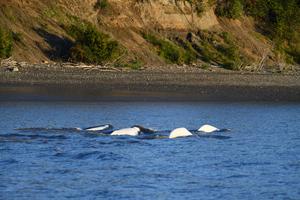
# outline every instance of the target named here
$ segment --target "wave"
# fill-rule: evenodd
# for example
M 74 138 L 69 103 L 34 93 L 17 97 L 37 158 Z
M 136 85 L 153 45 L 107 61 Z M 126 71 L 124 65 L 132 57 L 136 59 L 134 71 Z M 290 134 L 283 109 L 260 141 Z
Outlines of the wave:
M 76 128 L 49 128 L 45 127 L 47 128 L 43 127 L 32 127 L 28 128 L 18 128 L 14 130 L 21 131 L 80 131 L 80 129 Z
M 10 139 L 17 141 L 19 140 L 17 139 L 66 139 L 68 138 L 64 135 L 54 135 L 38 134 L 25 134 L 14 133 L 10 134 L 1 134 L 0 137 L 0 141 Z

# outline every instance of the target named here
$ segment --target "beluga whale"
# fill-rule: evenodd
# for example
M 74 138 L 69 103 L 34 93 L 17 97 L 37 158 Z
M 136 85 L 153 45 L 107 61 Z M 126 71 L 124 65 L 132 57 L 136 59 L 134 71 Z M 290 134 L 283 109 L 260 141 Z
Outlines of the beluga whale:
M 113 126 L 110 124 L 102 124 L 104 125 L 99 125 L 90 127 L 82 128 L 76 128 L 77 130 L 90 131 L 100 132 L 103 131 L 108 131 L 113 129 Z
M 206 124 L 202 126 L 198 129 L 199 132 L 210 133 L 219 131 L 220 129 L 217 128 L 211 125 Z
M 230 129 L 220 129 L 214 126 L 207 124 L 203 125 L 197 130 L 199 132 L 206 133 L 221 132 L 230 131 Z
M 199 136 L 200 133 L 203 133 L 208 134 L 206 133 L 223 132 L 231 130 L 229 129 L 220 129 L 211 125 L 206 124 L 202 126 L 199 129 L 195 130 L 189 130 L 183 127 L 174 129 L 170 132 L 169 137 L 170 139 L 182 137 L 187 137 L 195 135 Z
M 181 137 L 188 137 L 193 135 L 190 131 L 183 127 L 179 128 L 177 128 L 171 131 L 170 135 L 169 136 L 170 139 Z
M 110 135 L 119 136 L 137 136 L 141 133 L 153 133 L 156 131 L 148 128 L 146 128 L 144 127 L 139 125 L 135 125 L 129 128 L 125 128 L 113 131 Z

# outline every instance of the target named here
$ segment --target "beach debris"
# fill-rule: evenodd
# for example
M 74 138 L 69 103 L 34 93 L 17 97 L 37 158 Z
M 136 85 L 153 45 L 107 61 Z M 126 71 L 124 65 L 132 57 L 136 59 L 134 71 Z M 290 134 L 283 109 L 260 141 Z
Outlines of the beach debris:
M 7 58 L 9 59 L 5 59 L 1 60 L 1 67 L 7 71 L 12 72 L 19 72 L 18 64 L 19 63 L 11 58 Z
M 15 66 L 11 67 L 7 67 L 7 70 L 11 72 L 19 72 L 19 68 Z

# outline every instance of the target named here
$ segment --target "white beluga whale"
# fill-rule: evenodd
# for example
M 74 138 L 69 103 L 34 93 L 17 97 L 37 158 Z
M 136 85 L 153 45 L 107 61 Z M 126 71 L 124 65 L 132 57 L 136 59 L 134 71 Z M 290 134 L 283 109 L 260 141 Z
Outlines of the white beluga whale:
M 222 132 L 232 131 L 231 130 L 231 129 L 224 128 L 220 129 L 211 125 L 207 124 L 206 124 L 202 126 L 197 130 L 198 132 L 207 133 Z
M 90 127 L 82 128 L 76 128 L 77 130 L 92 131 L 98 131 L 96 132 L 103 131 L 112 130 L 113 128 L 113 126 L 109 124 L 102 124 L 104 125 L 99 125 Z
M 219 129 L 218 128 L 211 125 L 206 124 L 202 126 L 197 130 L 200 132 L 208 133 L 217 132 L 221 130 Z
M 151 129 L 145 128 L 141 126 L 137 125 L 136 125 L 129 128 L 125 128 L 113 131 L 111 134 L 111 135 L 120 136 L 137 136 L 141 133 L 154 133 L 155 131 Z
M 139 135 L 140 131 L 141 130 L 137 127 L 132 127 L 130 128 L 125 128 L 113 131 L 111 134 L 112 135 L 120 135 L 118 136 L 122 135 L 135 136 Z
M 171 132 L 169 136 L 170 139 L 181 137 L 186 137 L 194 135 L 190 132 L 190 131 L 185 128 L 181 127 L 183 128 L 177 128 L 172 131 Z
M 107 124 L 103 125 L 97 126 L 85 128 L 84 130 L 89 131 L 101 131 L 111 129 L 113 128 L 113 126 L 109 124 Z

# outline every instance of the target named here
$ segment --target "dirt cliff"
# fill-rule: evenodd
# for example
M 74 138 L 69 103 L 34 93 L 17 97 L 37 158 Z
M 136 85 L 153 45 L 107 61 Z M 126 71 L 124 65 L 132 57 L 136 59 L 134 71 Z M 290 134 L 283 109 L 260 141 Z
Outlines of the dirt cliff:
M 92 23 L 100 30 L 108 34 L 122 45 L 126 51 L 127 60 L 134 59 L 140 60 L 146 65 L 154 65 L 158 66 L 168 63 L 163 57 L 158 54 L 157 48 L 150 42 L 146 40 L 142 33 L 150 33 L 178 45 L 180 49 L 185 49 L 186 40 L 192 41 L 192 50 L 188 51 L 195 54 L 196 59 L 188 63 L 195 65 L 202 65 L 206 63 L 213 65 L 223 64 L 225 58 L 220 60 L 219 57 L 227 54 L 218 54 L 220 47 L 227 40 L 224 33 L 229 33 L 232 42 L 238 50 L 238 54 L 244 58 L 240 63 L 241 68 L 255 70 L 263 66 L 272 66 L 282 61 L 273 52 L 272 43 L 255 29 L 253 19 L 249 17 L 242 17 L 237 20 L 218 18 L 214 12 L 214 7 L 204 0 L 201 12 L 197 11 L 192 3 L 182 0 L 107 0 L 105 5 L 100 8 L 96 6 L 99 0 L 55 0 L 51 1 L 45 0 L 2 0 L 0 4 L 0 26 L 10 30 L 18 36 L 18 40 L 14 41 L 13 58 L 19 61 L 25 61 L 33 63 L 38 63 L 44 61 L 66 61 L 69 48 L 74 40 L 64 29 L 64 25 L 70 23 L 74 20 L 84 20 Z M 210 54 L 206 55 L 207 50 Z

